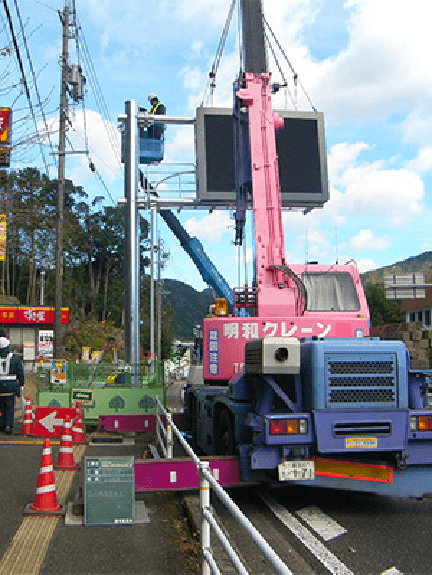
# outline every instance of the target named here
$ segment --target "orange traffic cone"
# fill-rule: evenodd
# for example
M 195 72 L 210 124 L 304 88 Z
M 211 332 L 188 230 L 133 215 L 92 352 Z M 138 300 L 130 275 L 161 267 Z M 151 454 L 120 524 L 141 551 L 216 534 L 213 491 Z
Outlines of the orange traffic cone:
M 79 466 L 75 464 L 73 452 L 72 441 L 72 422 L 70 416 L 66 414 L 64 421 L 61 441 L 58 460 L 55 465 L 55 469 L 67 470 L 76 471 L 79 469 Z
M 85 443 L 85 439 L 83 430 L 82 419 L 82 413 L 81 402 L 77 400 L 76 405 L 76 412 L 75 417 L 73 422 L 72 433 L 72 439 L 73 443 Z
M 33 413 L 31 404 L 30 399 L 29 397 L 26 397 L 26 404 L 24 417 L 23 422 L 23 427 L 22 434 L 25 435 L 30 435 L 32 434 L 33 422 Z
M 24 515 L 48 515 L 59 516 L 64 515 L 65 511 L 64 507 L 58 504 L 56 494 L 55 479 L 52 462 L 52 452 L 49 438 L 45 438 L 40 465 L 40 470 L 36 486 L 36 494 L 34 503 L 27 505 L 24 511 Z

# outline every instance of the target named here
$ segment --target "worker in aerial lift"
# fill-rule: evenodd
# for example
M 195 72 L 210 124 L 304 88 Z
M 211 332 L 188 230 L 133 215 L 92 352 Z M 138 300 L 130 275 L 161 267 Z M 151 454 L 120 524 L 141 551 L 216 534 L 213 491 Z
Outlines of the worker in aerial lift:
M 166 109 L 164 105 L 160 102 L 156 94 L 149 94 L 148 99 L 151 105 L 150 114 L 159 115 L 166 115 Z M 156 125 L 153 125 L 148 128 L 147 133 L 147 138 L 161 139 L 164 131 L 164 127 L 161 123 Z

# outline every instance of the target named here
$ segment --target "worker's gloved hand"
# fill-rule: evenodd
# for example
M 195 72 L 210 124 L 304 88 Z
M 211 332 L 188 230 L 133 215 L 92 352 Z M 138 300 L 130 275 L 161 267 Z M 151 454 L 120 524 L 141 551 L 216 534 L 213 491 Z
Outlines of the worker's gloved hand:
M 139 107 L 139 111 L 142 112 L 147 112 L 147 109 L 145 108 Z

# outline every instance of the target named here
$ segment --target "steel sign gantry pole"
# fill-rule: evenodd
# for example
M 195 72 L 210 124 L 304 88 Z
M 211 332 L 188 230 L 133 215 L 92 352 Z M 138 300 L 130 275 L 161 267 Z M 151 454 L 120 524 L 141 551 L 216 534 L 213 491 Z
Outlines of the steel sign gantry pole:
M 140 346 L 139 327 L 140 323 L 139 272 L 139 228 L 137 194 L 138 184 L 137 109 L 136 101 L 128 100 L 125 104 L 126 120 L 124 124 L 125 162 L 125 189 L 126 209 L 125 218 L 126 222 L 125 231 L 125 238 L 127 270 L 126 279 L 125 332 L 125 360 L 134 366 L 132 383 L 138 386 L 137 372 L 140 360 Z

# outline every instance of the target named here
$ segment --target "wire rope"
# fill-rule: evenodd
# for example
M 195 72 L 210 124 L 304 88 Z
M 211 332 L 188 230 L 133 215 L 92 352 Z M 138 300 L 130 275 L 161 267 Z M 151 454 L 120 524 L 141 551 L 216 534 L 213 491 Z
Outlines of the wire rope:
M 265 24 L 270 32 L 275 42 L 281 53 L 287 62 L 290 69 L 293 74 L 295 86 L 299 85 L 308 101 L 314 111 L 317 112 L 317 110 L 308 94 L 300 81 L 299 82 L 298 76 L 286 54 L 276 37 L 272 29 L 263 15 L 263 20 Z
M 237 0 L 232 0 L 222 33 L 219 42 L 209 75 L 209 79 L 206 85 L 201 102 L 201 106 L 203 106 L 206 96 L 208 88 L 210 87 L 210 98 L 212 98 L 214 90 L 216 87 L 216 77 L 225 46 L 232 18 L 233 13 Z
M 279 63 L 279 61 L 272 45 L 267 34 L 268 33 L 265 33 L 265 37 L 267 42 L 267 44 L 271 52 L 275 62 L 283 81 L 282 85 L 285 89 L 286 88 L 294 108 L 297 110 L 297 104 L 289 89 L 287 80 Z

